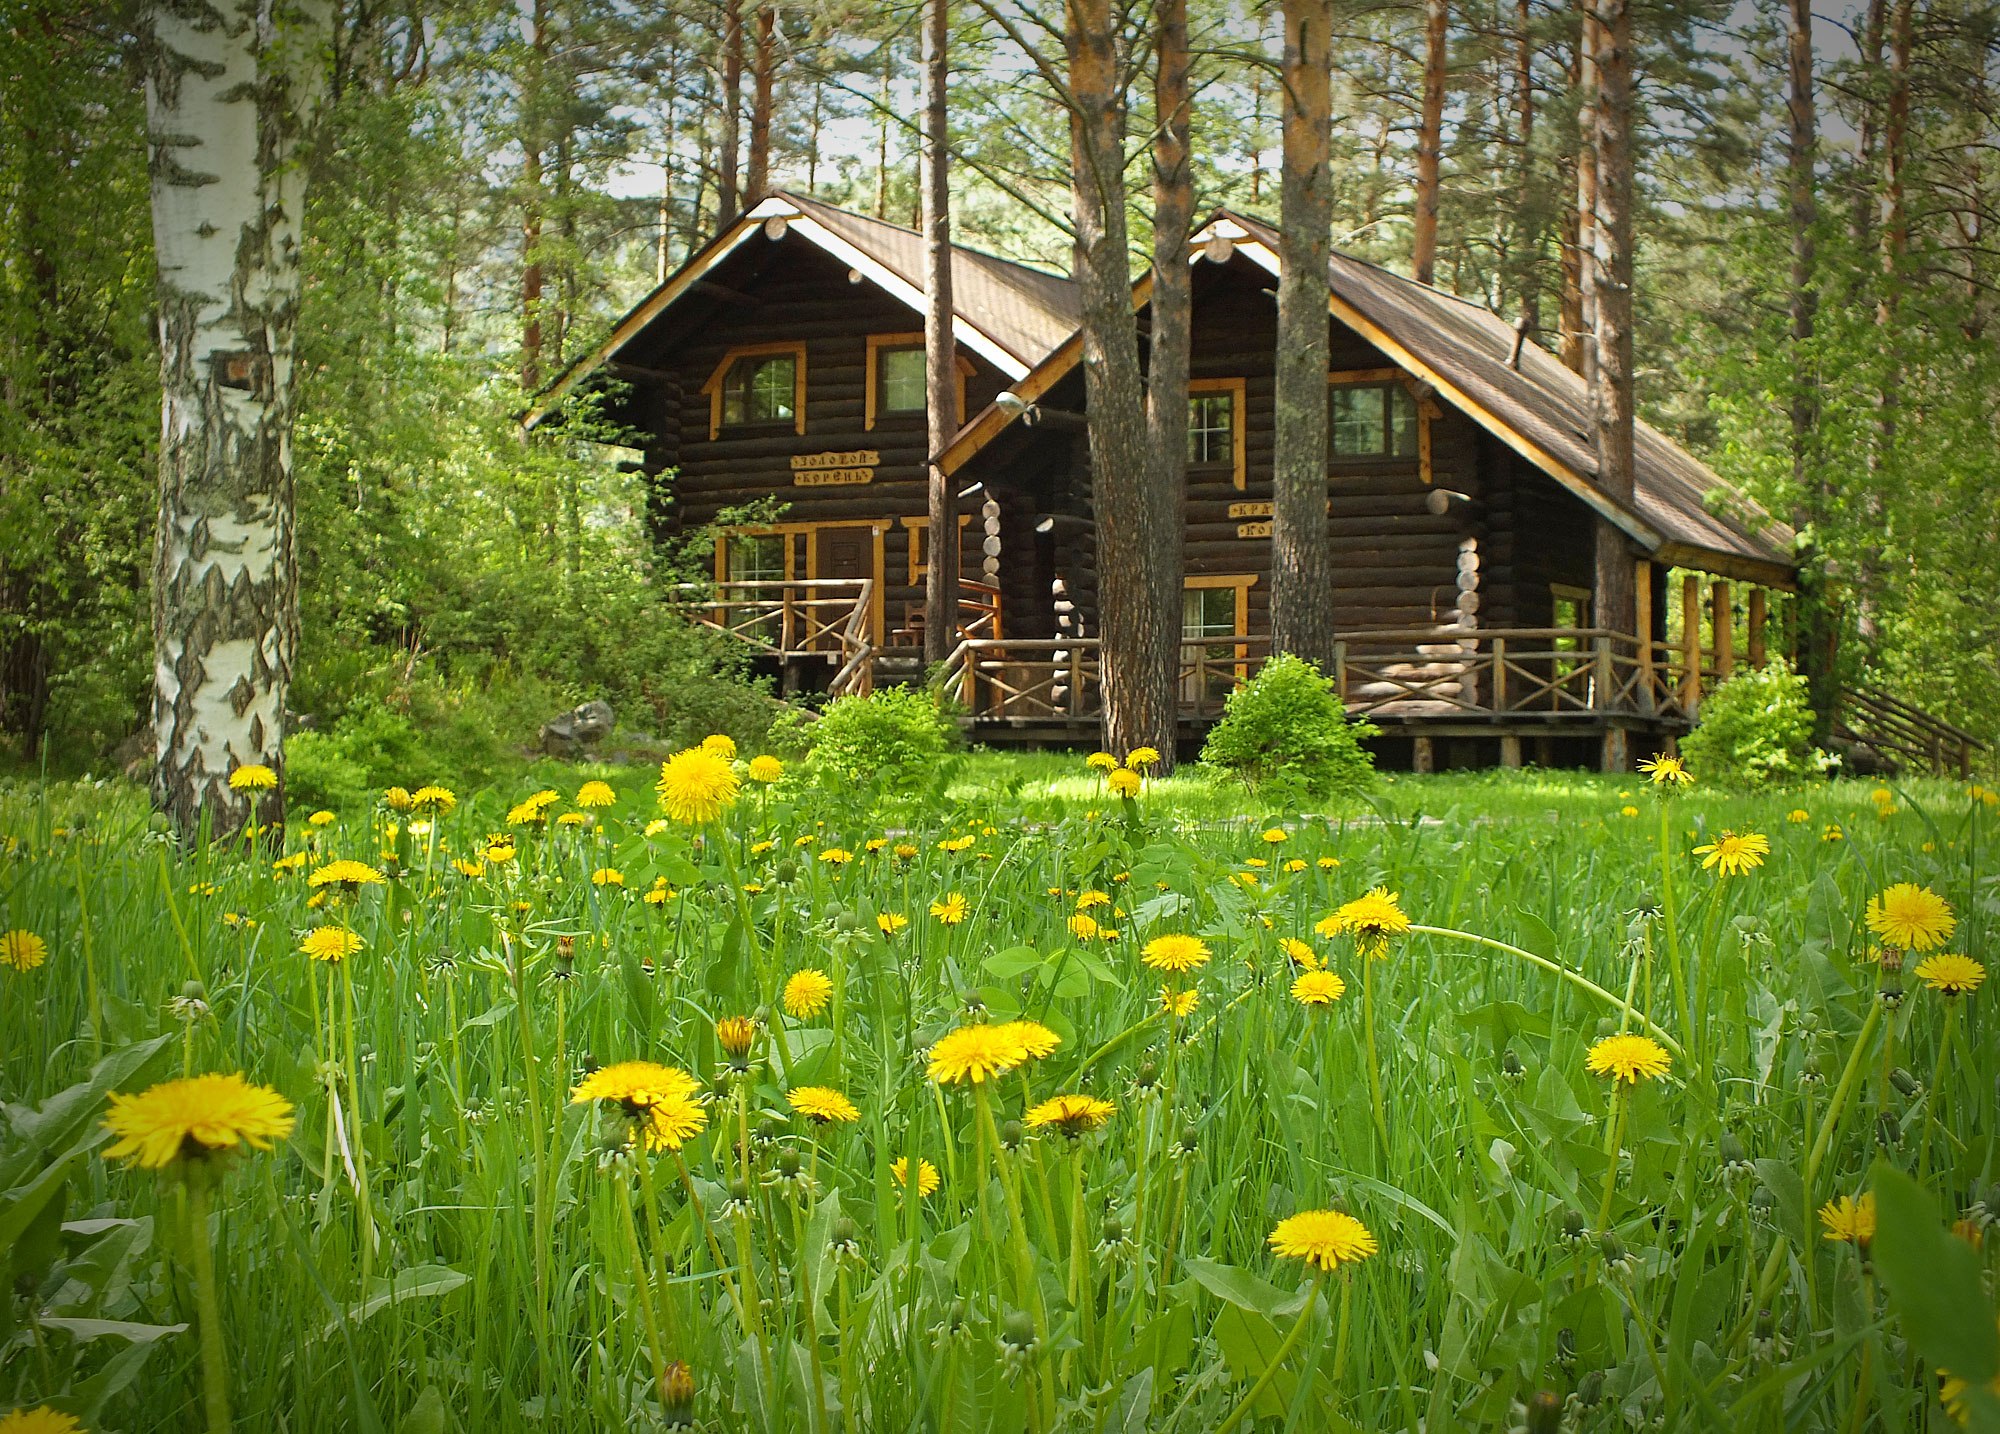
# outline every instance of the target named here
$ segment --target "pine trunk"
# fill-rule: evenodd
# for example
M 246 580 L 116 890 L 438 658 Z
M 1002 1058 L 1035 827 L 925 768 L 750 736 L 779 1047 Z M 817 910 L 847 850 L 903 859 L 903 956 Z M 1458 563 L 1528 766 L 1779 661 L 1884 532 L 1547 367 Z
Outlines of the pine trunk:
M 1603 41 L 1595 0 L 1582 0 L 1575 77 L 1579 98 L 1575 167 L 1576 197 L 1573 213 L 1575 240 L 1575 283 L 1574 310 L 1576 329 L 1564 335 L 1564 362 L 1588 381 L 1593 380 L 1596 329 L 1597 239 L 1594 230 L 1598 211 L 1599 163 L 1597 127 L 1601 94 L 1597 60 Z
M 925 241 L 924 256 L 927 438 L 929 455 L 939 455 L 947 447 L 958 426 L 950 235 L 948 95 L 950 0 L 925 0 L 922 31 L 921 225 Z M 927 468 L 929 531 L 924 640 L 926 663 L 944 662 L 959 639 L 960 551 L 956 488 L 951 476 L 934 463 Z
M 739 182 L 740 119 L 742 102 L 743 36 L 741 0 L 725 0 L 722 42 L 722 89 L 719 133 L 718 194 L 717 233 L 726 228 L 735 220 L 741 206 Z
M 745 191 L 747 203 L 754 203 L 763 198 L 769 186 L 774 74 L 776 58 L 775 9 L 768 5 L 759 9 L 752 70 L 752 100 Z
M 1154 219 L 1150 342 L 1148 351 L 1147 436 L 1153 467 L 1147 504 L 1165 514 L 1178 515 L 1184 510 L 1186 491 L 1192 298 L 1190 243 L 1194 206 L 1191 158 L 1191 94 L 1187 0 L 1160 0 L 1157 16 L 1156 132 L 1153 144 Z M 1183 602 L 1185 524 L 1168 519 L 1148 564 L 1152 606 L 1169 617 L 1164 629 L 1169 646 L 1163 659 L 1177 675 L 1180 663 L 1178 614 Z M 1156 743 L 1168 768 L 1174 761 L 1173 745 Z
M 252 0 L 198 15 L 164 4 L 153 9 L 147 80 L 162 387 L 159 507 L 154 579 L 156 802 L 183 836 L 232 833 L 248 822 L 281 822 L 285 704 L 297 639 L 297 585 L 291 445 L 305 138 L 323 89 L 333 10 L 328 0 L 296 0 L 273 9 Z M 232 769 L 268 765 L 282 780 L 263 798 L 229 789 Z
M 1513 239 L 1520 278 L 1520 319 L 1525 333 L 1531 341 L 1539 334 L 1541 323 L 1542 263 L 1546 212 L 1536 188 L 1534 141 L 1536 113 L 1533 71 L 1535 51 L 1530 0 L 1516 0 L 1514 100 L 1518 147 Z
M 1434 281 L 1437 251 L 1443 117 L 1448 57 L 1448 0 L 1424 0 L 1425 38 L 1421 105 L 1418 133 L 1412 264 L 1413 278 L 1428 285 Z
M 532 395 L 540 389 L 544 343 L 543 304 L 546 279 L 542 242 L 544 222 L 543 138 L 541 126 L 542 82 L 548 46 L 548 33 L 544 5 L 537 0 L 528 16 L 531 38 L 522 94 L 522 269 L 521 292 L 522 345 L 520 373 L 523 391 Z
M 1275 365 L 1271 625 L 1273 653 L 1293 653 L 1332 673 L 1335 650 L 1332 556 L 1328 520 L 1329 251 L 1331 235 L 1330 112 L 1330 0 L 1288 0 L 1284 7 L 1283 166 L 1281 177 L 1281 252 Z
M 1069 72 L 1076 255 L 1100 578 L 1100 632 L 1105 746 L 1116 753 L 1151 745 L 1164 755 L 1172 749 L 1177 715 L 1172 652 L 1178 643 L 1179 605 L 1160 611 L 1149 569 L 1181 519 L 1154 493 L 1132 292 L 1123 168 L 1126 129 L 1120 82 L 1116 8 L 1111 0 L 1068 0 L 1065 42 Z
M 1599 488 L 1629 510 L 1634 496 L 1633 246 L 1632 35 L 1630 0 L 1600 0 L 1594 125 L 1596 160 L 1596 210 L 1591 229 L 1594 245 L 1585 292 L 1594 315 L 1593 424 Z M 1624 532 L 1602 517 L 1597 520 L 1594 625 L 1632 634 L 1636 630 L 1635 556 Z

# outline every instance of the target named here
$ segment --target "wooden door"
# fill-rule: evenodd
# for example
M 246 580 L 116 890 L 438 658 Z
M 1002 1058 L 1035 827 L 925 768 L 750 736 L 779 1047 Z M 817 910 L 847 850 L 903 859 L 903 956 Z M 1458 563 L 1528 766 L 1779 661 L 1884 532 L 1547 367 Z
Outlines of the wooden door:
M 848 580 L 876 578 L 878 590 L 880 575 L 874 568 L 876 549 L 874 529 L 864 526 L 819 528 L 812 534 L 813 578 Z M 856 589 L 817 592 L 827 604 L 818 609 L 821 623 L 830 625 L 822 641 L 815 645 L 830 651 L 840 647 L 837 634 L 846 623 Z

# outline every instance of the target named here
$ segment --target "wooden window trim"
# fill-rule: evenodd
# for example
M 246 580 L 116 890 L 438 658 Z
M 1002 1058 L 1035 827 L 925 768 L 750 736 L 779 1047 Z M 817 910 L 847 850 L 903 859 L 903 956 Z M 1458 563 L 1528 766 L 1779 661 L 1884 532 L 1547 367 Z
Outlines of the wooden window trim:
M 1359 387 L 1400 381 L 1415 401 L 1418 415 L 1417 450 L 1416 459 L 1420 481 L 1428 487 L 1434 482 L 1432 422 L 1444 416 L 1441 409 L 1423 383 L 1416 376 L 1401 368 L 1385 367 L 1328 371 L 1329 387 Z M 1365 462 L 1371 459 L 1357 457 L 1338 460 L 1348 462 Z M 1408 461 L 1385 455 L 1392 461 Z
M 735 346 L 727 350 L 700 390 L 710 401 L 709 439 L 716 440 L 722 431 L 723 399 L 724 384 L 733 366 L 741 359 L 789 354 L 795 358 L 794 430 L 799 435 L 806 434 L 807 346 L 803 340 Z
M 1226 392 L 1232 394 L 1232 483 L 1237 490 L 1247 489 L 1247 449 L 1246 380 L 1241 377 L 1191 380 L 1188 387 L 1190 398 L 1200 394 Z
M 868 528 L 872 530 L 871 566 L 874 583 L 870 604 L 871 640 L 878 644 L 882 642 L 885 610 L 886 559 L 885 536 L 893 521 L 888 519 L 848 519 L 811 522 L 802 521 L 734 526 L 717 530 L 715 541 L 715 575 L 718 582 L 727 581 L 727 543 L 733 537 L 779 534 L 789 536 L 803 533 L 806 538 L 806 570 L 809 575 L 817 566 L 818 532 L 823 529 Z M 786 542 L 784 580 L 788 582 L 798 580 L 795 543 Z
M 928 530 L 930 522 L 929 517 L 906 517 L 900 520 L 909 531 L 908 552 L 908 586 L 913 587 L 919 586 L 927 579 L 928 569 L 927 552 Z M 973 515 L 961 512 L 958 516 L 958 525 L 962 531 L 969 526 Z M 919 556 L 920 548 L 925 550 L 921 560 Z
M 922 331 L 868 335 L 866 340 L 864 429 L 872 431 L 884 414 L 879 405 L 879 354 L 885 350 L 898 350 L 925 346 L 925 336 Z M 963 425 L 966 409 L 966 382 L 977 370 L 961 352 L 956 359 L 956 422 Z M 895 410 L 916 417 L 922 410 Z
M 1259 582 L 1259 574 L 1205 574 L 1184 576 L 1183 590 L 1233 588 L 1235 592 L 1235 637 L 1247 636 L 1249 590 Z

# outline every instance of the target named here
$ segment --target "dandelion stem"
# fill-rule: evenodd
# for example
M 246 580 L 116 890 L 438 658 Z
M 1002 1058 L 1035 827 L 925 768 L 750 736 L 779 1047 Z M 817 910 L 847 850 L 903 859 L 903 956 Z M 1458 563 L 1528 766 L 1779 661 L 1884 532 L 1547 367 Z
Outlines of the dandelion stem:
M 1413 924 L 1410 929 L 1413 933 L 1440 935 L 1467 941 L 1515 956 L 1547 971 L 1596 997 L 1615 1010 L 1621 1011 L 1678 1057 L 1686 1058 L 1681 1044 L 1649 1017 L 1632 1005 L 1560 963 L 1508 943 L 1474 933 L 1450 928 Z M 1670 936 L 1670 951 L 1677 949 Z M 1677 955 L 1672 962 L 1677 965 Z
M 621 1178 L 617 1182 L 619 1189 L 619 1205 L 631 1259 L 631 1277 L 653 1370 L 656 1393 L 664 1405 L 667 1399 L 666 1363 L 651 1291 L 651 1280 L 638 1232 L 629 1182 Z M 643 1160 L 644 1156 L 635 1152 L 633 1158 Z
M 209 1229 L 212 1174 L 198 1160 L 189 1164 L 187 1183 L 189 1239 L 188 1247 L 195 1274 L 205 1421 L 210 1434 L 227 1434 L 231 1427 L 226 1354 L 222 1336 L 220 1308 Z
M 1279 1370 L 1298 1344 L 1313 1314 L 1324 1276 L 1316 1273 L 1309 1290 L 1306 1302 L 1292 1328 L 1255 1383 L 1216 1430 L 1214 1434 L 1229 1434 L 1253 1408 L 1275 1379 Z M 1336 1376 L 1345 1351 L 1346 1322 L 1343 1318 L 1339 1339 L 1340 1350 L 1336 1358 Z M 1343 1309 L 1347 1302 L 1343 1295 Z
M 1629 1101 L 1628 1089 L 1625 1083 L 1614 1078 L 1612 1099 L 1613 1107 L 1605 1148 L 1607 1166 L 1604 1189 L 1595 1228 L 1601 1233 L 1609 1232 L 1623 1133 Z
M 1364 954 L 1363 959 L 1363 996 L 1364 1028 L 1372 1111 L 1382 1159 L 1386 1162 L 1391 1147 L 1386 1126 L 1386 1116 L 1380 1078 L 1375 1028 L 1372 975 L 1374 960 Z

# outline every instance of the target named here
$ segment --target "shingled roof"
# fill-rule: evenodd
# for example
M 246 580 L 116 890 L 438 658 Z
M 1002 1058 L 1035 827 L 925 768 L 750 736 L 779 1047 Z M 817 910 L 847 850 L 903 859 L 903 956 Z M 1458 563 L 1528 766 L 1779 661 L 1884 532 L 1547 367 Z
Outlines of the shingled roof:
M 721 262 L 759 232 L 796 235 L 815 244 L 921 314 L 924 308 L 922 236 L 911 230 L 781 190 L 770 193 L 627 313 L 598 347 L 575 361 L 543 392 L 523 422 L 533 428 L 590 375 L 610 361 Z M 1080 311 L 1071 279 L 955 245 L 952 260 L 954 335 L 960 345 L 981 355 L 1011 379 L 1021 379 L 1077 329 Z

